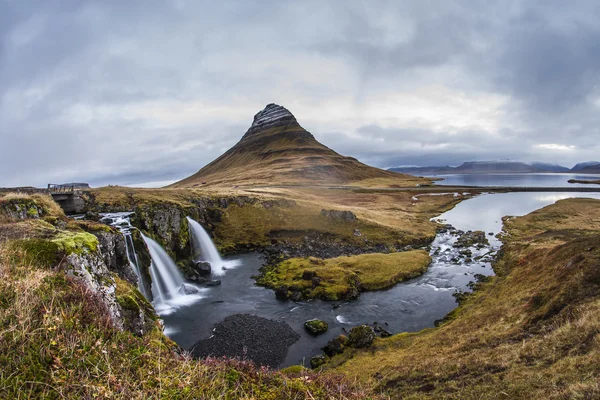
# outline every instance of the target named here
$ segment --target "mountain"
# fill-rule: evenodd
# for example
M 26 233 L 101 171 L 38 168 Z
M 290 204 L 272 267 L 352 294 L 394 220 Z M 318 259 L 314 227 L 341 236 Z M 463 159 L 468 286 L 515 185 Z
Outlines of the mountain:
M 390 168 L 387 170 L 400 173 L 404 173 L 414 175 L 428 175 L 447 174 L 453 173 L 455 167 L 443 166 L 415 167 L 411 166 L 412 167 L 398 167 Z
M 539 162 L 534 162 L 530 164 L 532 166 L 541 172 L 554 172 L 558 173 L 563 172 L 569 172 L 570 170 L 569 168 L 556 164 L 547 163 Z
M 465 174 L 502 173 L 514 174 L 519 173 L 559 172 L 570 172 L 569 168 L 554 164 L 535 162 L 530 164 L 514 161 L 473 161 L 466 162 L 457 167 L 443 166 L 419 167 L 398 167 L 388 169 L 395 172 L 419 175 Z
M 573 172 L 582 172 L 585 170 L 592 170 L 595 168 L 593 167 L 598 167 L 600 166 L 600 162 L 596 161 L 587 161 L 589 162 L 584 162 L 576 164 L 571 170 Z
M 194 187 L 205 185 L 319 185 L 345 184 L 370 179 L 385 179 L 397 181 L 401 184 L 410 180 L 414 183 L 413 177 L 386 171 L 363 164 L 354 158 L 342 156 L 317 141 L 313 135 L 300 126 L 293 114 L 284 107 L 274 104 L 270 104 L 254 116 L 252 124 L 239 142 L 215 160 L 191 176 L 175 183 L 170 187 Z
M 468 174 L 469 173 L 524 173 L 539 172 L 536 168 L 522 162 L 504 161 L 475 161 L 473 162 L 466 162 L 455 168 L 454 173 Z
M 600 164 L 595 164 L 597 165 L 590 165 L 585 167 L 577 172 L 579 173 L 592 174 L 600 174 Z

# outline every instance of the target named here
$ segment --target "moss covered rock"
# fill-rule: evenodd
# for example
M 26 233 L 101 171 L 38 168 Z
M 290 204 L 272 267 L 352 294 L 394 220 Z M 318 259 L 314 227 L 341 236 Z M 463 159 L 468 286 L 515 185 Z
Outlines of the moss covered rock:
M 328 361 L 327 360 L 326 356 L 321 354 L 322 355 L 319 355 L 312 357 L 310 361 L 311 367 L 311 368 L 315 369 L 320 367 L 326 363 Z
M 313 320 L 309 320 L 304 323 L 304 328 L 309 332 L 314 335 L 318 335 L 324 333 L 328 330 L 328 324 L 324 321 L 317 319 L 311 319 Z
M 366 325 L 362 325 L 351 329 L 348 340 L 348 345 L 352 347 L 359 348 L 363 348 L 371 346 L 376 336 L 374 329 Z

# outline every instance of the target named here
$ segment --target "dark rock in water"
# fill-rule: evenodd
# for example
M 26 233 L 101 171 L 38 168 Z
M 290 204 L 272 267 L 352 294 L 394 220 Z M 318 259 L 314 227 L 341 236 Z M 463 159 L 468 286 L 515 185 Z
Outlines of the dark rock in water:
M 303 297 L 301 292 L 296 288 L 290 288 L 290 292 L 289 297 L 292 301 L 297 302 L 299 302 L 303 300 Z
M 305 280 L 311 280 L 315 277 L 317 276 L 315 271 L 305 270 L 304 272 L 303 270 L 302 279 Z
M 312 357 L 310 360 L 311 368 L 314 369 L 318 368 L 326 363 L 327 360 L 325 356 L 323 355 L 319 355 Z
M 288 295 L 288 287 L 284 285 L 283 285 L 276 289 L 275 290 L 275 294 L 277 299 L 282 300 L 287 300 L 289 296 Z
M 379 325 L 375 327 L 374 330 L 381 338 L 384 338 L 392 336 L 392 334 L 388 331 Z
M 315 335 L 318 335 L 324 333 L 328 330 L 328 324 L 325 322 L 321 320 L 317 319 L 313 319 L 305 322 L 304 325 L 305 329 L 309 332 Z
M 349 346 L 357 348 L 362 348 L 369 347 L 373 342 L 376 336 L 374 330 L 370 326 L 366 325 L 362 325 L 351 329 L 348 342 Z
M 200 261 L 195 261 L 194 264 L 194 268 L 199 275 L 202 276 L 206 276 L 210 275 L 212 271 L 210 262 Z
M 179 290 L 179 293 L 182 294 L 186 295 L 195 294 L 199 292 L 199 289 L 193 285 L 187 284 L 183 283 L 185 284 L 182 284 Z
M 212 280 L 207 282 L 206 281 L 206 286 L 211 286 L 209 287 L 216 286 L 222 285 L 221 284 L 221 280 Z
M 301 337 L 287 323 L 244 314 L 237 314 L 226 318 L 220 323 L 215 325 L 212 338 L 199 341 L 191 347 L 190 351 L 193 357 L 197 358 L 214 357 L 234 357 L 251 360 L 258 365 L 265 366 L 278 367 L 285 359 L 289 347 Z
M 459 237 L 453 247 L 465 247 L 463 248 L 474 246 L 480 246 L 489 245 L 489 242 L 483 231 L 466 231 L 468 232 L 461 233 Z
M 193 275 L 189 277 L 189 280 L 202 284 L 207 282 L 208 281 L 206 278 L 197 276 L 198 275 Z
M 348 342 L 348 338 L 344 335 L 339 335 L 339 336 L 328 342 L 326 346 L 322 348 L 325 354 L 332 358 L 335 355 L 343 353 L 345 346 Z

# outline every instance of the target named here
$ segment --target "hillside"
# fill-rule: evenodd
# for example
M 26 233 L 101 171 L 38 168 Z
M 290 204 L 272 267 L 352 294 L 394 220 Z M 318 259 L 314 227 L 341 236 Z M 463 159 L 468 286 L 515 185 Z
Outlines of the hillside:
M 387 339 L 376 339 L 375 345 L 367 350 L 351 350 L 333 358 L 331 368 L 370 383 L 393 398 L 412 399 L 438 398 L 455 399 L 594 399 L 599 398 L 598 373 L 600 366 L 600 321 L 597 316 L 600 310 L 600 247 L 600 201 L 591 199 L 563 200 L 523 217 L 505 219 L 504 254 L 495 267 L 496 275 L 477 284 L 475 293 L 462 299 L 459 307 L 447 316 L 441 326 L 416 333 L 402 333 Z
M 595 164 L 597 165 L 590 165 L 585 167 L 578 171 L 577 170 L 578 173 L 593 174 L 600 174 L 600 164 Z
M 596 161 L 587 161 L 589 162 L 584 162 L 576 164 L 571 170 L 573 172 L 583 172 L 589 168 L 591 169 L 600 167 L 600 162 Z
M 300 126 L 295 117 L 284 107 L 270 103 L 266 108 L 255 115 L 252 125 L 237 144 L 195 174 L 172 185 L 175 188 L 191 188 L 205 185 L 218 186 L 295 185 L 327 185 L 346 184 L 368 180 L 386 180 L 400 186 L 415 186 L 417 182 L 414 178 L 365 165 L 354 158 L 343 156 L 318 142 L 313 135 Z

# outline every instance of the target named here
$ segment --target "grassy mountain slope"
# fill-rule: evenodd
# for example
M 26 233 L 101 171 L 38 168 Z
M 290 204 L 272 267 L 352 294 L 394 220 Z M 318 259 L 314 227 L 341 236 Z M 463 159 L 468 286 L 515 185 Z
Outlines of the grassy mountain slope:
M 245 186 L 258 185 L 326 185 L 345 184 L 372 179 L 384 179 L 401 186 L 413 186 L 417 183 L 426 181 L 368 166 L 351 157 L 344 157 L 318 142 L 312 135 L 299 125 L 294 116 L 283 107 L 271 104 L 255 116 L 253 125 L 238 143 L 214 161 L 203 168 L 193 175 L 172 185 L 174 188 L 196 187 L 204 185 L 218 186 L 239 185 Z
M 496 267 L 497 276 L 484 283 L 455 310 L 439 328 L 396 335 L 389 339 L 378 339 L 373 348 L 337 356 L 333 361 L 336 370 L 361 379 L 390 394 L 392 398 L 412 399 L 431 398 L 466 399 L 583 399 L 600 398 L 600 318 L 600 201 L 588 199 L 564 200 L 523 217 L 507 219 L 504 256 Z

